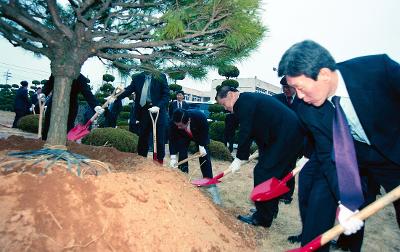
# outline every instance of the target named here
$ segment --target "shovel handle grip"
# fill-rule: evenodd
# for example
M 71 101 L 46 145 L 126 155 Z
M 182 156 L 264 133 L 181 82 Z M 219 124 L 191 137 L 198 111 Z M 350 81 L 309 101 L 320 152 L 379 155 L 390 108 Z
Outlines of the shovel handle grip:
M 349 218 L 356 218 L 360 220 L 364 220 L 368 218 L 373 215 L 386 206 L 390 204 L 400 198 L 400 185 L 379 199 L 370 204 Z M 345 231 L 343 227 L 339 224 L 338 224 L 313 240 L 309 243 L 302 247 L 299 251 L 314 251 L 326 244 L 333 239 Z
M 287 182 L 295 176 L 301 171 L 302 167 L 297 167 L 294 169 L 282 179 L 281 183 L 285 183 Z

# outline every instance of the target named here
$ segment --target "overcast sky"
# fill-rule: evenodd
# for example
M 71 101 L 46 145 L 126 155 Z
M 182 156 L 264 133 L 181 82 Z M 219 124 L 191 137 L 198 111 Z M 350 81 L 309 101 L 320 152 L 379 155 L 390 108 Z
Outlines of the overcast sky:
M 371 54 L 386 53 L 393 59 L 400 62 L 400 0 L 395 0 L 263 0 L 263 21 L 269 30 L 259 48 L 252 53 L 251 57 L 242 62 L 237 64 L 241 78 L 252 78 L 256 75 L 258 79 L 274 84 L 279 84 L 279 79 L 272 69 L 278 65 L 281 56 L 292 44 L 307 39 L 312 39 L 327 48 L 338 62 L 354 57 Z M 12 75 L 11 83 L 18 83 L 24 79 L 29 81 L 47 79 L 50 73 L 49 61 L 45 58 L 38 59 L 32 53 L 19 48 L 14 48 L 4 38 L 0 38 L 1 55 L 0 60 L 0 84 L 5 82 L 4 74 L 8 69 Z M 91 84 L 99 85 L 105 70 L 97 60 L 89 60 L 83 66 L 82 73 L 91 79 Z M 177 82 L 182 85 L 204 90 L 210 89 L 211 79 L 221 78 L 215 72 L 211 72 L 207 81 L 197 82 L 187 79 Z

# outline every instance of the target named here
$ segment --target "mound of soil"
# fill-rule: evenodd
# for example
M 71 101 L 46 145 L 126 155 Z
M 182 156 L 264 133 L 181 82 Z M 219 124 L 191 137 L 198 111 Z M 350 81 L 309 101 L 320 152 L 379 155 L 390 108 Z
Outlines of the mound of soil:
M 176 171 L 157 166 L 134 154 L 118 152 L 115 148 L 86 146 L 70 143 L 68 147 L 72 152 L 80 154 L 112 164 L 115 169 L 112 173 L 99 176 L 86 176 L 82 179 L 60 167 L 55 167 L 43 177 L 29 172 L 0 175 L 0 247 L 5 251 L 54 251 L 67 250 L 90 251 L 254 251 L 256 247 L 253 230 L 245 228 L 238 221 L 211 202 L 209 198 L 188 182 L 186 177 Z M 0 140 L 0 160 L 7 160 L 6 152 L 10 150 L 32 150 L 41 148 L 44 142 L 20 137 L 10 137 L 5 140 Z

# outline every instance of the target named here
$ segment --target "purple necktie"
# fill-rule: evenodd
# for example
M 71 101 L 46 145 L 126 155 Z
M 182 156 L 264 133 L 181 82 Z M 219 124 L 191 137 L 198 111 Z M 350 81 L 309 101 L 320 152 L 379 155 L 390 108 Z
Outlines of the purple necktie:
M 359 173 L 353 139 L 350 133 L 349 127 L 343 110 L 340 104 L 340 97 L 334 96 L 332 100 L 335 107 L 335 114 L 333 122 L 333 134 L 334 152 L 339 188 L 341 205 L 342 204 L 353 211 L 357 210 L 364 202 L 363 194 L 362 192 Z

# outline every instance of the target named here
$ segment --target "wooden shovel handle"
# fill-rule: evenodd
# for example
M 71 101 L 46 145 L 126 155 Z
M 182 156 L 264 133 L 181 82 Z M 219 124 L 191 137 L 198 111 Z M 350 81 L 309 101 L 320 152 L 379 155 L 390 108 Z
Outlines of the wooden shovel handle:
M 364 220 L 375 214 L 377 212 L 382 209 L 386 206 L 400 198 L 400 186 L 397 187 L 379 199 L 370 204 L 366 207 L 355 214 L 351 218 L 356 218 L 360 220 Z M 321 235 L 309 243 L 302 247 L 302 249 L 298 251 L 312 251 L 316 250 L 322 246 L 326 244 L 339 235 L 345 231 L 343 227 L 339 224 L 338 224 Z M 309 250 L 305 249 L 309 248 Z
M 116 87 L 111 95 L 101 107 L 103 108 L 103 109 L 107 107 L 110 102 L 111 98 L 117 98 L 124 90 L 124 88 L 118 87 Z M 97 112 L 90 118 L 91 123 L 92 122 L 100 115 Z
M 254 153 L 249 156 L 249 159 L 242 163 L 245 164 L 246 164 L 259 157 L 259 154 L 257 149 Z M 232 172 L 233 171 L 229 168 L 224 171 L 223 172 L 224 176 Z
M 183 160 L 182 160 L 175 165 L 174 168 L 176 168 L 180 165 L 184 163 L 189 161 L 190 160 L 200 157 L 201 157 L 201 153 L 199 152 L 196 153 L 192 155 L 193 156 L 187 158 Z

